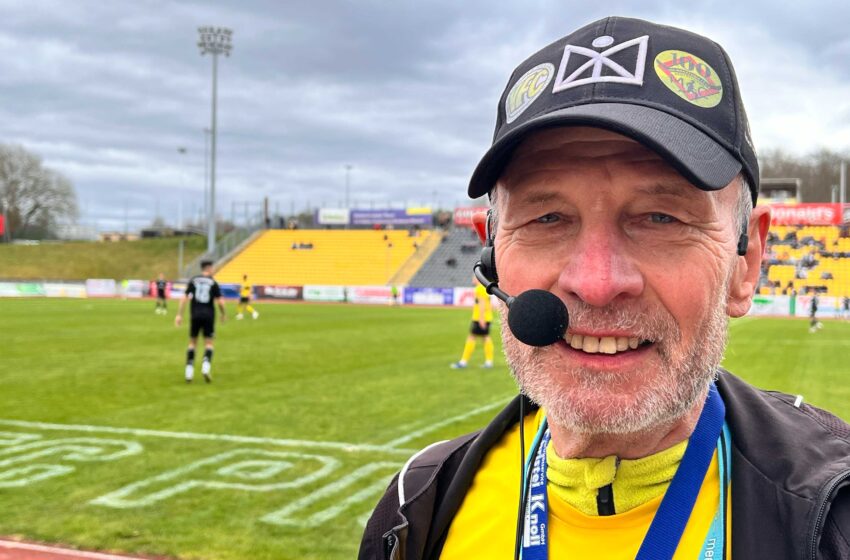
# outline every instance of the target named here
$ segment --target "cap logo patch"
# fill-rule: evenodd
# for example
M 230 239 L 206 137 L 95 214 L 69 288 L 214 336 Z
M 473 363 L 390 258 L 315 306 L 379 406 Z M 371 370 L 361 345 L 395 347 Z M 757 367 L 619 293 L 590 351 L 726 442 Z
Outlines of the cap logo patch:
M 550 63 L 543 63 L 532 68 L 520 77 L 511 89 L 506 98 L 505 107 L 507 123 L 511 123 L 517 118 L 542 94 L 554 75 L 554 65 Z
M 657 55 L 655 59 L 655 70 L 662 83 L 675 94 L 694 105 L 705 108 L 711 108 L 717 106 L 722 99 L 723 89 L 719 77 L 711 66 L 701 58 L 687 52 L 675 50 L 668 50 Z
M 642 86 L 649 37 L 645 35 L 610 47 L 600 53 L 589 48 L 566 44 L 552 92 L 556 93 L 574 87 L 603 82 L 628 84 Z M 627 50 L 634 51 L 634 62 L 629 69 L 611 59 L 610 56 Z M 589 59 L 568 75 L 566 75 L 571 57 L 585 57 Z M 615 38 L 608 36 L 594 38 L 593 47 L 602 48 L 612 44 Z

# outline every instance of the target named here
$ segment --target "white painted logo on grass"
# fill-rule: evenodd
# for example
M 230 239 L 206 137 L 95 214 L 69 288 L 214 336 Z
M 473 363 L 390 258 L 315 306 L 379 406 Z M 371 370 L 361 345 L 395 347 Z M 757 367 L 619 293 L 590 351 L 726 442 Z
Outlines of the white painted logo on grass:
M 147 506 L 192 490 L 234 490 L 254 492 L 267 492 L 298 488 L 325 477 L 339 467 L 340 461 L 334 457 L 285 451 L 268 451 L 256 449 L 237 449 L 209 457 L 132 484 L 91 501 L 92 504 L 118 508 L 131 508 Z M 297 473 L 292 478 L 286 476 L 290 471 Z
M 3 432 L 0 436 L 0 467 L 0 488 L 21 487 L 47 479 L 69 474 L 75 471 L 77 467 L 66 463 L 105 462 L 113 461 L 141 453 L 143 447 L 139 443 L 121 440 L 94 438 L 68 438 L 45 440 L 34 434 L 16 434 L 11 436 Z M 9 441 L 17 444 L 8 445 Z

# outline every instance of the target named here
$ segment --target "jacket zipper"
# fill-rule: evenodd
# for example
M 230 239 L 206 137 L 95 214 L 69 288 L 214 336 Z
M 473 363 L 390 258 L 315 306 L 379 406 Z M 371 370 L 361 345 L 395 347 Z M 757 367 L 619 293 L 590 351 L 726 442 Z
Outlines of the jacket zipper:
M 615 514 L 614 500 L 613 493 L 613 487 L 611 483 L 598 489 L 597 498 L 597 508 L 599 516 L 607 516 Z
M 819 506 L 812 534 L 810 545 L 810 560 L 817 560 L 817 537 L 821 532 L 827 506 L 831 502 L 832 495 L 836 488 L 850 477 L 850 471 L 844 471 L 833 478 L 829 483 L 823 499 Z

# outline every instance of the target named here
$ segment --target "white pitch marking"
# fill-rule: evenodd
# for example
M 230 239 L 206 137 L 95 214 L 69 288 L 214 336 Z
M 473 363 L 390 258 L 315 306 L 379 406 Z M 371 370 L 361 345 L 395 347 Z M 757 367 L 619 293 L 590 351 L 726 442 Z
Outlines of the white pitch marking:
M 249 449 L 238 449 L 212 456 L 150 478 L 130 484 L 120 489 L 90 501 L 91 504 L 123 509 L 147 506 L 195 488 L 206 488 L 266 492 L 300 487 L 325 477 L 339 467 L 340 461 L 334 457 L 288 452 L 278 452 Z M 172 485 L 139 498 L 126 498 L 137 491 L 158 483 L 176 480 L 189 472 L 239 456 L 251 454 L 271 458 L 285 464 L 279 469 L 265 471 L 271 477 L 292 465 L 284 459 L 292 458 L 299 459 L 312 459 L 321 463 L 321 467 L 310 473 L 290 481 L 266 484 L 247 484 L 195 479 Z
M 121 556 L 95 552 L 90 552 L 36 544 L 4 540 L 0 540 L 0 548 L 10 550 L 23 550 L 53 554 L 59 556 L 83 558 L 93 560 L 140 560 L 136 557 Z
M 280 446 L 340 450 L 350 452 L 364 451 L 369 452 L 382 452 L 405 457 L 416 450 L 394 448 L 388 445 L 360 444 L 337 442 L 327 442 L 233 435 L 225 434 L 209 434 L 185 432 L 174 432 L 154 430 L 101 426 L 50 423 L 0 419 L 0 425 L 47 430 L 70 431 L 79 431 L 91 433 L 105 433 L 131 435 L 139 437 L 155 437 L 190 440 L 209 441 L 224 441 L 245 444 L 268 444 Z
M 446 426 L 466 419 L 487 411 L 497 408 L 505 406 L 506 400 L 499 400 L 474 409 L 429 425 L 423 428 L 410 432 L 383 445 L 387 448 L 395 448 L 399 445 L 403 444 Z
M 0 449 L 0 457 L 11 457 L 0 461 L 0 467 L 67 452 L 61 459 L 75 461 L 111 461 L 131 455 L 136 455 L 142 452 L 143 446 L 137 442 L 108 439 L 88 438 L 65 438 L 54 440 L 42 440 Z M 106 451 L 107 446 L 113 446 L 121 448 L 110 453 Z M 28 453 L 24 455 L 13 456 L 17 453 Z
M 398 464 L 387 462 L 377 462 L 368 464 L 304 497 L 290 503 L 283 508 L 265 515 L 260 520 L 271 524 L 304 527 L 314 527 L 319 526 L 333 518 L 352 505 L 362 502 L 365 498 L 385 490 L 389 480 L 381 478 L 364 488 L 346 496 L 343 500 L 338 501 L 332 506 L 313 514 L 301 521 L 292 518 L 293 514 L 308 507 L 317 501 L 340 492 L 359 480 L 368 477 L 374 473 L 383 469 L 390 469 L 390 474 L 398 468 Z
M 7 470 L 0 470 L 0 488 L 23 487 L 36 482 L 58 476 L 62 476 L 75 471 L 75 467 L 63 465 L 41 463 L 22 467 L 18 465 L 58 455 L 55 460 L 88 462 L 99 461 L 113 461 L 124 457 L 141 453 L 143 449 L 142 445 L 136 442 L 109 439 L 89 438 L 65 438 L 54 440 L 34 440 L 30 439 L 27 443 L 6 447 L 0 447 L 0 469 L 15 467 Z M 113 446 L 118 449 L 110 450 L 108 446 Z
M 37 434 L 28 434 L 17 432 L 12 432 L 0 431 L 0 446 L 13 446 L 29 441 L 37 440 L 42 438 L 42 436 Z
M 75 470 L 74 467 L 63 465 L 45 465 L 31 465 L 0 472 L 0 488 L 20 488 L 39 481 L 71 473 Z

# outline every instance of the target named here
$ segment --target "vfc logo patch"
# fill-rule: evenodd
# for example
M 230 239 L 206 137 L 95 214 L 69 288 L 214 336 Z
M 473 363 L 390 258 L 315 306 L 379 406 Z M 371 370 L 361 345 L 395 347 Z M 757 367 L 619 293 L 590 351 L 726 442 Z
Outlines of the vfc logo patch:
M 591 45 L 596 48 L 611 47 L 601 52 L 589 48 L 571 45 L 565 47 L 552 93 L 556 93 L 574 87 L 603 82 L 628 84 L 642 87 L 649 36 L 638 37 L 613 46 L 614 38 L 609 35 L 595 38 Z M 567 75 L 571 59 L 584 56 L 587 60 Z M 634 52 L 634 59 L 629 58 L 625 66 L 612 58 L 614 54 L 622 53 L 621 57 Z
M 717 106 L 722 99 L 723 89 L 719 78 L 712 67 L 702 59 L 692 54 L 683 51 L 670 50 L 659 53 L 655 59 L 655 71 L 662 83 L 675 94 L 693 105 L 705 108 L 711 108 Z
M 506 119 L 507 123 L 513 122 L 541 95 L 550 82 L 554 74 L 554 66 L 548 62 L 536 66 L 525 73 L 513 86 L 507 96 L 505 103 Z

